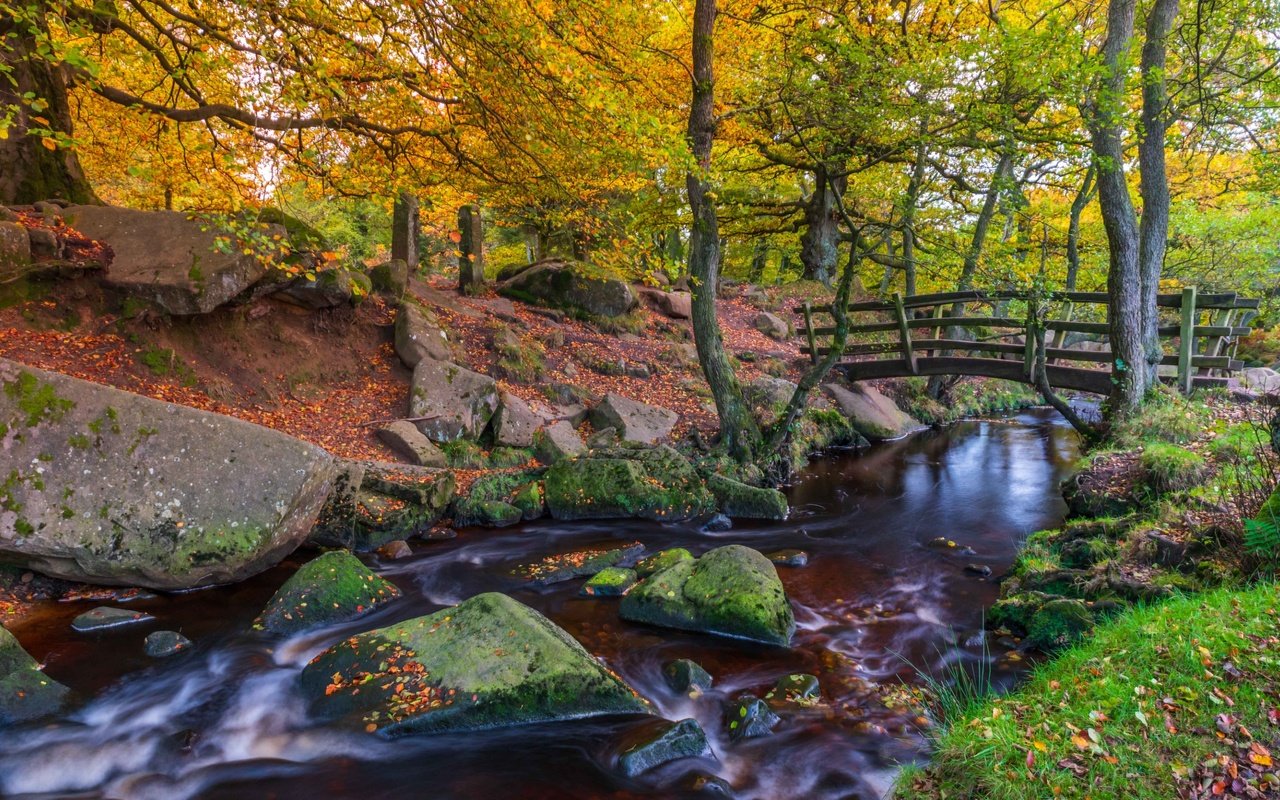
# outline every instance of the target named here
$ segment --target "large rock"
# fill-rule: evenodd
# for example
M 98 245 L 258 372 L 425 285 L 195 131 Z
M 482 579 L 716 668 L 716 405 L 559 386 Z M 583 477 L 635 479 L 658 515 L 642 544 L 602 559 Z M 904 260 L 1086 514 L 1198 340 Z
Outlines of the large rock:
M 394 336 L 395 351 L 406 367 L 413 368 L 425 359 L 444 361 L 452 361 L 452 352 L 447 333 L 415 303 L 406 301 L 399 306 L 396 313 Z
M 443 361 L 424 359 L 414 367 L 408 413 L 423 434 L 434 441 L 445 442 L 461 438 L 478 439 L 498 408 L 499 394 L 496 383 L 492 378 Z
M 539 613 L 506 596 L 488 592 L 436 613 L 352 637 L 317 656 L 304 670 L 300 682 L 315 711 L 321 718 L 336 719 L 357 728 L 391 735 L 485 729 L 605 715 L 647 713 L 649 704 L 594 658 L 578 642 Z
M 619 448 L 599 451 L 591 456 L 558 462 L 550 467 L 544 475 L 547 505 L 553 517 L 560 520 L 636 517 L 659 521 L 674 521 L 692 518 L 715 511 L 714 499 L 689 462 L 669 447 L 661 446 L 653 449 L 635 449 Z
M 161 402 L 100 385 L 0 360 L 0 453 L 9 473 L 0 484 L 0 554 L 47 575 L 88 582 L 179 589 L 238 581 L 276 564 L 305 538 L 332 487 L 337 471 L 334 461 L 323 449 L 269 429 L 225 416 Z
M 753 327 L 767 336 L 778 341 L 785 341 L 791 336 L 791 330 L 786 321 L 769 312 L 761 312 L 753 318 Z
M 691 295 L 687 293 L 669 292 L 642 286 L 638 291 L 640 297 L 648 305 L 656 311 L 671 319 L 683 320 L 691 318 Z
M 16 222 L 0 221 L 0 281 L 16 277 L 25 273 L 31 265 L 32 257 L 30 238 L 26 227 Z
M 1241 376 L 1241 382 L 1252 390 L 1262 393 L 1280 393 L 1280 373 L 1273 369 L 1265 367 L 1257 367 L 1244 370 Z
M 774 565 L 758 552 L 739 544 L 713 549 L 695 561 L 681 561 L 656 573 L 630 591 L 621 601 L 620 612 L 624 619 L 666 627 L 702 632 L 778 645 L 787 646 L 795 629 L 794 616 Z
M 534 443 L 534 435 L 543 421 L 531 409 L 527 402 L 507 391 L 501 394 L 499 407 L 493 419 L 493 432 L 495 444 L 510 447 L 532 447 Z
M 330 551 L 307 563 L 291 576 L 270 599 L 254 624 L 255 628 L 277 634 L 290 635 L 317 627 L 348 621 L 368 613 L 400 596 L 399 589 L 374 573 L 347 551 Z
M 44 675 L 39 665 L 21 646 L 15 637 L 6 629 L 0 627 L 0 727 L 23 721 L 50 715 L 58 711 L 69 693 L 67 688 Z
M 106 242 L 114 255 L 104 275 L 105 282 L 153 302 L 171 314 L 184 315 L 206 313 L 234 298 L 264 276 L 267 271 L 265 260 L 254 254 L 246 254 L 234 237 L 205 222 L 191 219 L 184 213 L 167 211 L 147 211 L 101 206 L 71 206 L 64 211 L 65 222 L 89 238 Z M 283 226 L 270 225 L 260 232 L 268 238 L 287 236 Z
M 828 384 L 824 387 L 844 415 L 849 418 L 857 432 L 871 441 L 896 439 L 923 427 L 918 421 L 899 409 L 893 401 L 865 383 L 854 383 L 849 389 L 836 384 Z
M 595 315 L 608 317 L 619 316 L 632 310 L 637 305 L 637 299 L 630 286 L 624 281 L 615 278 L 591 277 L 592 267 L 555 260 L 549 260 L 536 263 L 520 271 L 499 285 L 498 291 L 508 297 L 538 304 L 565 307 Z
M 789 508 L 786 496 L 777 490 L 769 488 L 754 487 L 721 475 L 714 474 L 707 476 L 707 486 L 714 496 L 719 510 L 730 518 L 741 519 L 785 520 L 787 516 Z
M 619 754 L 619 766 L 622 772 L 629 777 L 634 777 L 661 765 L 684 758 L 697 757 L 712 757 L 713 753 L 705 733 L 695 718 L 689 718 L 674 722 L 665 721 L 642 733 L 635 742 Z
M 348 461 L 341 464 L 334 491 L 319 515 L 309 540 L 313 544 L 328 547 L 338 547 L 362 552 L 374 550 L 391 541 L 406 540 L 429 530 L 447 510 L 456 493 L 456 482 L 452 472 L 390 463 Z
M 309 310 L 322 310 L 352 303 L 360 296 L 367 294 L 371 287 L 369 279 L 364 273 L 342 268 L 332 268 L 317 273 L 314 278 L 298 277 L 274 294 L 275 298 Z
M 590 412 L 589 418 L 593 427 L 597 430 L 613 427 L 623 441 L 652 444 L 667 439 L 679 418 L 677 413 L 664 408 L 635 401 L 611 392 Z
M 398 453 L 406 457 L 415 465 L 427 467 L 442 468 L 447 466 L 447 459 L 444 453 L 411 422 L 404 420 L 398 420 L 377 430 L 377 437 Z
M 553 464 L 565 459 L 575 457 L 586 452 L 586 446 L 574 426 L 569 421 L 561 420 L 547 425 L 536 433 L 534 445 L 536 457 L 545 464 Z

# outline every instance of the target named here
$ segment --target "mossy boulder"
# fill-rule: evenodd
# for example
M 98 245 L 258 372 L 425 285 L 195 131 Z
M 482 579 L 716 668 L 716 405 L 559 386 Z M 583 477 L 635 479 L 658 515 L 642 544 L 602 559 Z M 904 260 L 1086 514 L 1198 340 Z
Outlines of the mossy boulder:
M 724 725 L 731 741 L 736 742 L 746 739 L 767 736 L 781 720 L 765 702 L 749 695 L 744 695 L 727 704 L 724 717 Z
M 69 689 L 44 675 L 39 665 L 21 646 L 15 637 L 6 629 L 0 627 L 0 727 L 53 714 L 61 708 L 69 693 Z
M 633 517 L 661 521 L 683 520 L 715 511 L 714 498 L 690 463 L 674 450 L 664 445 L 654 448 L 614 448 L 597 451 L 589 457 L 559 462 L 550 467 L 545 474 L 546 502 L 553 517 L 560 520 Z
M 685 548 L 670 548 L 640 560 L 635 566 L 635 570 L 640 577 L 647 577 L 670 566 L 682 561 L 692 561 L 695 557 Z
M 710 690 L 713 685 L 713 677 L 699 664 L 689 659 L 678 659 L 665 663 L 662 670 L 664 680 L 672 691 L 682 694 L 699 694 Z
M 428 468 L 381 462 L 349 461 L 342 463 L 335 490 L 320 514 L 309 541 L 315 545 L 365 552 L 375 550 L 391 541 L 409 539 L 430 529 L 448 509 L 456 494 L 456 481 L 452 472 Z
M 451 608 L 353 637 L 319 654 L 302 672 L 301 685 L 317 716 L 388 736 L 486 729 L 605 715 L 649 713 L 648 702 L 596 660 L 578 642 L 539 613 L 502 594 L 486 592 Z
M 678 629 L 696 631 L 788 647 L 795 628 L 795 620 L 786 594 L 773 564 L 757 551 L 740 545 L 730 545 L 712 550 L 695 561 L 680 561 L 654 574 L 623 597 L 619 612 L 624 619 Z
M 519 522 L 523 519 L 535 519 L 542 514 L 542 505 L 536 472 L 496 473 L 483 476 L 474 481 L 466 497 L 457 499 L 451 511 L 454 524 L 460 526 L 505 527 Z
M 370 612 L 400 595 L 399 589 L 374 573 L 348 551 L 333 551 L 324 554 L 306 564 L 291 576 L 272 597 L 254 623 L 254 628 L 276 634 L 290 635 L 314 628 L 351 620 Z
M 272 430 L 237 419 L 164 402 L 0 359 L 0 464 L 0 556 L 50 576 L 106 584 L 182 589 L 239 581 L 274 565 L 304 541 L 334 484 L 337 472 L 335 460 L 321 448 Z
M 740 519 L 786 520 L 789 508 L 785 495 L 775 489 L 754 487 L 718 474 L 707 476 L 706 485 L 715 498 L 720 512 L 731 518 Z
M 594 575 L 583 586 L 580 593 L 585 596 L 617 597 L 623 595 L 637 583 L 638 578 L 635 570 L 623 567 L 607 567 Z
M 499 293 L 517 300 L 556 307 L 603 317 L 621 316 L 636 307 L 638 300 L 628 283 L 615 277 L 600 274 L 599 268 L 588 264 L 556 260 L 544 260 L 516 271 L 496 286 Z

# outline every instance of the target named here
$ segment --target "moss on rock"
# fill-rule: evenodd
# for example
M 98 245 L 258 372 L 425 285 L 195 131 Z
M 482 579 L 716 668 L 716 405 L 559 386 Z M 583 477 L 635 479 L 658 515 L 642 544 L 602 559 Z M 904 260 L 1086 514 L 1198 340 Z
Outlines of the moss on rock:
M 775 489 L 754 487 L 720 475 L 714 474 L 707 477 L 707 486 L 714 496 L 720 511 L 731 518 L 740 519 L 786 520 L 789 509 L 785 495 Z
M 683 561 L 692 561 L 695 557 L 685 548 L 671 548 L 640 560 L 635 566 L 635 570 L 640 577 L 647 577 L 676 563 Z
M 492 728 L 603 715 L 649 713 L 648 702 L 596 660 L 572 637 L 536 611 L 502 594 L 488 593 L 471 598 L 455 607 L 353 637 L 316 656 L 300 676 L 303 690 L 318 716 L 389 736 Z
M 622 596 L 636 584 L 638 577 L 635 570 L 627 568 L 614 566 L 606 568 L 597 573 L 584 584 L 580 593 L 585 596 L 602 596 L 613 597 Z
M 0 627 L 0 726 L 50 715 L 59 710 L 69 694 L 69 689 L 44 675 L 39 665 L 21 646 L 13 635 L 6 629 Z
M 277 634 L 289 635 L 313 628 L 347 621 L 370 612 L 400 595 L 399 589 L 374 573 L 348 551 L 331 551 L 309 562 L 292 575 L 272 597 L 254 623 L 254 628 Z
M 682 560 L 654 574 L 624 597 L 619 611 L 624 619 L 685 630 L 690 630 L 784 646 L 788 646 L 795 629 L 794 617 L 784 590 L 773 564 L 757 551 L 737 544 L 711 550 L 696 561 Z
M 660 521 L 683 520 L 714 511 L 714 499 L 690 463 L 676 451 L 664 445 L 654 448 L 613 448 L 597 451 L 590 457 L 558 462 L 548 469 L 545 478 L 546 500 L 553 517 L 563 520 L 636 517 Z

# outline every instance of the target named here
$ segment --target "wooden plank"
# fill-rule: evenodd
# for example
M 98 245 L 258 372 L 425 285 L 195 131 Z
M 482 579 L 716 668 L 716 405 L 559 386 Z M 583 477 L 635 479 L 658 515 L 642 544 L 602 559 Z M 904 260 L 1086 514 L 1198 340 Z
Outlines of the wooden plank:
M 1185 287 L 1182 292 L 1181 321 L 1179 333 L 1177 386 L 1183 394 L 1190 394 L 1192 387 L 1192 359 L 1196 339 L 1195 332 L 1197 319 L 1196 298 L 1196 287 Z
M 1006 291 L 967 291 L 916 295 L 904 298 L 904 308 L 917 308 L 937 305 L 1018 299 L 1025 299 L 1025 293 Z M 1198 295 L 1197 308 L 1204 309 L 1229 308 L 1245 308 L 1256 309 L 1260 307 L 1260 298 L 1241 298 L 1233 292 Z M 1049 293 L 1048 300 L 1107 305 L 1110 299 L 1106 292 L 1086 292 L 1074 291 Z M 893 303 L 886 301 L 861 301 L 848 306 L 849 311 L 878 311 L 889 312 L 893 310 Z M 1167 308 L 1181 308 L 1182 294 L 1159 294 L 1156 300 L 1157 306 Z M 832 307 L 828 305 L 813 307 L 814 312 L 830 313 Z M 794 311 L 799 314 L 803 309 L 797 306 Z
M 901 353 L 912 375 L 916 375 L 916 360 L 913 350 L 908 323 L 901 293 L 895 291 L 893 298 L 896 319 L 899 330 L 899 341 Z
M 948 356 L 917 359 L 917 367 L 919 375 L 961 374 L 974 375 L 1024 382 L 1022 361 Z M 1051 385 L 1060 388 L 1109 395 L 1111 384 L 1109 371 L 1050 365 L 1045 369 Z M 858 380 L 905 376 L 905 365 L 900 359 L 848 363 L 840 365 L 840 369 L 848 374 L 851 380 Z
M 1193 376 L 1192 385 L 1193 389 L 1215 388 L 1224 388 L 1228 386 L 1229 379 L 1224 377 Z M 1177 384 L 1177 376 L 1161 376 L 1160 380 L 1165 383 L 1173 384 Z
M 1088 333 L 1093 334 L 1109 334 L 1110 328 L 1107 323 L 1101 323 L 1079 322 L 1063 320 L 1051 320 L 1046 322 L 1046 330 L 1051 331 L 1058 331 Z

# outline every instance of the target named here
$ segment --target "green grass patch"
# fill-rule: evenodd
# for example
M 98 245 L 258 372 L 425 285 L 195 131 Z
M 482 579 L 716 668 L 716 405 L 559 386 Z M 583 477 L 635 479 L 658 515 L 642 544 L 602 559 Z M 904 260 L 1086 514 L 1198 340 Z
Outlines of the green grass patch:
M 896 798 L 1105 798 L 1122 796 L 1136 800 L 1210 795 L 1201 788 L 1223 781 L 1228 790 L 1234 780 L 1273 794 L 1280 786 L 1269 748 L 1280 732 L 1280 639 L 1276 639 L 1280 590 L 1270 582 L 1245 590 L 1221 590 L 1133 609 L 1096 629 L 1095 635 L 1039 668 L 1025 686 L 1009 695 L 982 704 L 948 727 L 940 738 L 932 765 L 903 774 L 895 791 Z
M 138 361 L 157 377 L 175 377 L 183 386 L 190 387 L 196 385 L 197 379 L 193 370 L 177 354 L 174 350 L 166 348 L 147 347 L 138 356 Z
M 1146 486 L 1158 495 L 1191 488 L 1204 476 L 1207 466 L 1203 457 L 1192 451 L 1180 446 L 1163 442 L 1150 442 L 1139 456 Z

